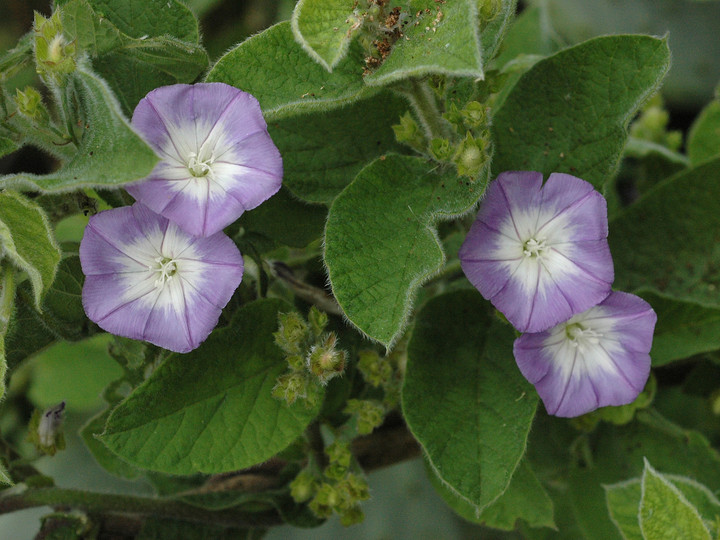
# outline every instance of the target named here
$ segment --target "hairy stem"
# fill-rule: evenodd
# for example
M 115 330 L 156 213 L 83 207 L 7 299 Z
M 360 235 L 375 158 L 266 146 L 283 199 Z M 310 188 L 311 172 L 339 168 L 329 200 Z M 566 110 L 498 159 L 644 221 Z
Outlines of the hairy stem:
M 426 82 L 418 79 L 410 79 L 410 87 L 402 91 L 409 99 L 415 113 L 420 121 L 428 139 L 441 138 L 452 139 L 452 133 L 449 125 L 442 116 L 437 104 L 433 91 Z

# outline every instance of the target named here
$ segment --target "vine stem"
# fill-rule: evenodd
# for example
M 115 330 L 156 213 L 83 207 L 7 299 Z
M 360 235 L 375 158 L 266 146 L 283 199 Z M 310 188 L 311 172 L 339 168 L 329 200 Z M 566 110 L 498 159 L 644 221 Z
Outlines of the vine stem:
M 274 510 L 250 513 L 233 510 L 209 511 L 179 501 L 127 495 L 92 493 L 79 490 L 51 487 L 47 488 L 29 488 L 22 492 L 0 496 L 0 515 L 28 508 L 45 506 L 64 507 L 83 510 L 91 514 L 99 514 L 117 517 L 124 515 L 143 517 L 161 518 L 243 528 L 254 528 L 278 525 L 282 523 L 280 515 Z
M 0 400 L 4 396 L 5 390 L 5 379 L 7 368 L 7 361 L 5 357 L 5 338 L 14 306 L 15 290 L 15 270 L 9 261 L 6 259 L 0 263 Z
M 452 133 L 448 124 L 443 118 L 437 104 L 433 91 L 425 81 L 413 77 L 410 81 L 410 86 L 400 91 L 410 100 L 412 107 L 424 129 L 424 130 L 429 141 L 435 138 L 441 138 L 452 139 Z

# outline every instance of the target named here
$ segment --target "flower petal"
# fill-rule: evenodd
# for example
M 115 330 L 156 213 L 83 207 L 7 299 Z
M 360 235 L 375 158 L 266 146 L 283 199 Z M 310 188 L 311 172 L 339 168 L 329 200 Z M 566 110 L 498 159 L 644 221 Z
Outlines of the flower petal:
M 523 335 L 514 342 L 514 355 L 519 368 L 528 381 L 534 384 L 549 414 L 568 417 L 581 415 L 600 407 L 622 405 L 632 402 L 642 390 L 649 374 L 652 336 L 657 317 L 651 307 L 641 298 L 623 292 L 612 292 L 602 303 L 547 331 Z M 577 323 L 592 331 L 594 337 L 587 341 L 574 342 L 568 335 L 568 327 Z
M 131 206 L 102 212 L 91 218 L 80 246 L 81 264 L 86 277 L 83 289 L 83 305 L 88 317 L 108 332 L 149 342 L 177 352 L 186 352 L 195 348 L 206 338 L 218 322 L 220 314 L 242 279 L 243 259 L 233 241 L 221 232 L 204 238 L 191 236 L 166 219 L 152 212 L 141 204 Z M 161 269 L 165 263 L 171 265 L 166 275 Z
M 133 124 L 163 159 L 146 179 L 127 186 L 127 191 L 140 202 L 174 222 L 191 234 L 202 236 L 214 234 L 233 222 L 245 211 L 256 207 L 279 190 L 283 172 L 281 156 L 270 137 L 258 102 L 253 96 L 223 83 L 203 83 L 192 85 L 174 85 L 155 89 L 140 101 L 133 114 Z M 207 170 L 205 176 L 195 176 L 188 165 L 194 160 L 203 163 Z
M 554 173 L 543 187 L 541 174 L 536 172 L 507 172 L 501 174 L 489 187 L 477 217 L 471 228 L 459 253 L 462 268 L 471 283 L 519 330 L 525 332 L 543 331 L 600 302 L 609 294 L 614 275 L 612 260 L 607 241 L 607 210 L 605 200 L 589 183 L 569 175 Z M 527 241 L 537 244 L 540 256 L 528 255 Z

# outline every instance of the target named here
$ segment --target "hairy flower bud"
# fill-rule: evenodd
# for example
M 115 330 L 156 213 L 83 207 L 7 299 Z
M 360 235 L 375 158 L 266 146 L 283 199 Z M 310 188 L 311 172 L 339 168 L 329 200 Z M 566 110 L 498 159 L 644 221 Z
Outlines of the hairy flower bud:
M 349 399 L 344 411 L 348 414 L 355 415 L 357 420 L 357 430 L 359 434 L 363 435 L 371 433 L 377 427 L 381 425 L 384 419 L 385 409 L 382 403 L 372 400 L 365 400 Z
M 287 373 L 280 376 L 272 390 L 272 396 L 285 401 L 290 405 L 294 403 L 298 398 L 303 398 L 307 396 L 308 382 L 306 375 L 299 373 Z
M 59 12 L 57 10 L 48 20 L 36 11 L 34 20 L 36 69 L 40 75 L 57 83 L 62 82 L 67 74 L 72 73 L 76 68 L 76 57 L 77 53 L 75 42 L 70 42 L 65 38 Z
M 358 369 L 367 383 L 374 387 L 379 387 L 387 384 L 392 376 L 392 367 L 387 359 L 382 359 L 376 351 L 361 351 L 359 354 Z
M 312 306 L 309 311 L 308 316 L 308 321 L 313 335 L 317 338 L 321 336 L 325 329 L 328 323 L 328 315 L 324 312 L 321 311 L 314 306 Z
M 276 343 L 283 351 L 289 355 L 294 355 L 301 354 L 305 347 L 307 341 L 309 328 L 307 324 L 299 314 L 294 312 L 279 314 L 278 318 L 279 322 L 279 330 L 273 334 Z
M 325 385 L 332 378 L 343 373 L 345 366 L 347 356 L 345 351 L 339 351 L 335 349 L 337 339 L 336 335 L 331 333 L 327 335 L 320 344 L 312 346 L 308 355 L 307 360 L 308 369 L 317 377 L 321 384 Z
M 292 497 L 296 502 L 301 503 L 310 500 L 315 494 L 318 488 L 318 478 L 307 469 L 303 469 L 289 485 L 290 487 L 290 493 Z
M 16 95 L 15 100 L 19 112 L 32 120 L 39 121 L 46 121 L 49 117 L 47 110 L 42 102 L 42 98 L 39 92 L 32 87 L 29 86 L 23 91 L 16 89 Z

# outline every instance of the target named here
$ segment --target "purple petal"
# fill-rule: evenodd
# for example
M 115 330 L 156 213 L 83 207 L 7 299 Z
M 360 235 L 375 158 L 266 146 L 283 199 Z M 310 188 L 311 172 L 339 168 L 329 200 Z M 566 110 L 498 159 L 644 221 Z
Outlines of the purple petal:
M 525 332 L 543 331 L 600 302 L 609 294 L 614 275 L 612 260 L 607 242 L 607 213 L 605 200 L 589 183 L 569 175 L 554 173 L 545 185 L 541 186 L 542 174 L 534 172 L 510 172 L 502 174 L 490 185 L 477 217 L 471 228 L 459 253 L 462 268 L 471 283 L 519 330 Z M 530 255 L 529 242 L 535 242 L 538 255 Z
M 176 223 L 190 234 L 208 237 L 236 220 L 246 210 L 254 208 L 279 191 L 283 173 L 281 156 L 270 137 L 257 100 L 251 95 L 223 83 L 203 83 L 194 85 L 176 85 L 158 88 L 141 100 L 133 115 L 133 124 L 163 159 L 146 179 L 127 186 L 127 191 L 139 201 Z
M 567 417 L 577 416 L 601 407 L 622 405 L 632 402 L 643 389 L 650 371 L 650 351 L 653 332 L 657 317 L 650 305 L 636 295 L 613 291 L 602 303 L 551 329 L 538 333 L 524 334 L 514 342 L 514 355 L 519 368 L 528 381 L 534 384 L 549 414 Z M 582 328 L 582 335 L 574 339 L 567 334 L 578 328 Z
M 221 232 L 204 238 L 188 235 L 174 224 L 137 202 L 134 206 L 102 212 L 91 218 L 80 246 L 81 264 L 86 277 L 83 289 L 83 305 L 88 317 L 108 332 L 149 342 L 177 352 L 186 352 L 195 348 L 206 338 L 218 322 L 220 314 L 242 279 L 243 259 L 234 243 Z

